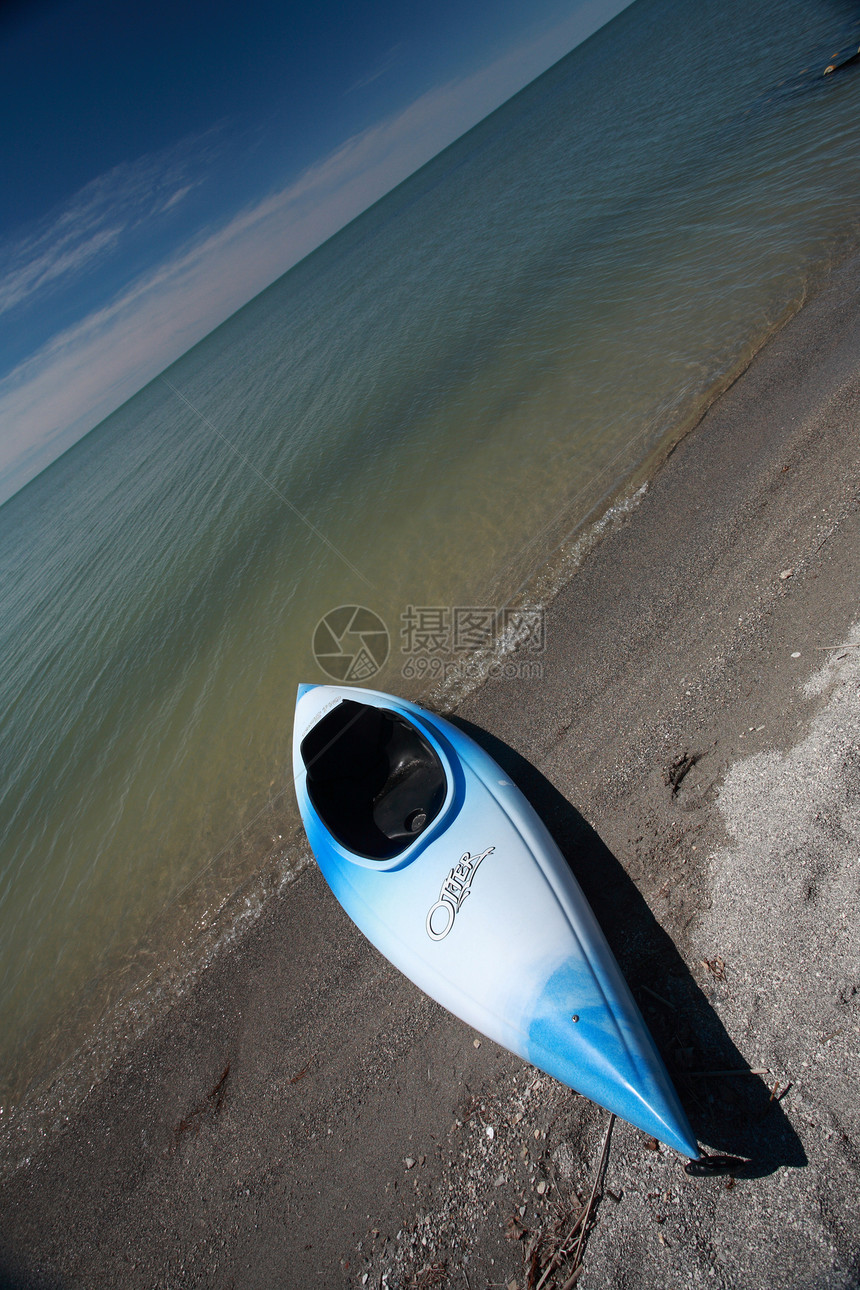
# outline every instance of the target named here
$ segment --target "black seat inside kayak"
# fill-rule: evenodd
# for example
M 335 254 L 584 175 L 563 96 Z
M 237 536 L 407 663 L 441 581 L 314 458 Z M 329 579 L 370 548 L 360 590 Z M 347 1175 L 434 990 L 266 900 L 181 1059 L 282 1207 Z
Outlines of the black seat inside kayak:
M 310 731 L 301 744 L 301 755 L 307 771 L 307 787 L 312 804 L 329 832 L 346 848 L 362 856 L 384 861 L 404 851 L 439 814 L 446 794 L 444 766 L 430 744 L 414 725 L 394 712 L 345 699 Z

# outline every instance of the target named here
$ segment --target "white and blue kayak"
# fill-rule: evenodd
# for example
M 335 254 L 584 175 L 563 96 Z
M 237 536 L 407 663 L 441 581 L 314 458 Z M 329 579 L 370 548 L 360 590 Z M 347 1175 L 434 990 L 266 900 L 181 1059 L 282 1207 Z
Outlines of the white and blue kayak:
M 334 895 L 370 941 L 420 988 L 472 1027 L 687 1157 L 699 1157 L 698 1145 L 660 1055 L 585 896 L 539 817 L 497 764 L 478 745 L 453 725 L 409 702 L 382 693 L 350 687 L 300 685 L 294 726 L 294 775 L 299 806 L 311 848 Z

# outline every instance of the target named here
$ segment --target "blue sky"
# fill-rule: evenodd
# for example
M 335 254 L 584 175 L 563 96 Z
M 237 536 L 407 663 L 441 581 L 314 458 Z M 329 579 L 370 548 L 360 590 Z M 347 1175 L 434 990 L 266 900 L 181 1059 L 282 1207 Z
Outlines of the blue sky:
M 314 3 L 279 0 L 150 0 L 145 6 L 108 0 L 18 0 L 0 18 L 0 503 L 198 340 L 340 228 L 624 8 L 629 0 L 410 0 L 318 0 Z

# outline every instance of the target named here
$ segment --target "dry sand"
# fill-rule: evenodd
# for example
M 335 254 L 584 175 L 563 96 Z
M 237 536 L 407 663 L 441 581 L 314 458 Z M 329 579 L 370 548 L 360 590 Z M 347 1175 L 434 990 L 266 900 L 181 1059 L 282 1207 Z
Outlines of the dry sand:
M 519 783 L 554 833 L 586 890 L 664 1052 L 702 1143 L 752 1160 L 736 1178 L 690 1179 L 676 1156 L 616 1121 L 594 1225 L 585 1244 L 579 1287 L 843 1287 L 860 1286 L 860 605 L 860 261 L 851 262 L 786 326 L 662 466 L 634 510 L 616 522 L 549 609 L 543 679 L 487 682 L 456 714 Z M 457 1287 L 536 1286 L 555 1223 L 567 1223 L 591 1185 L 609 1117 L 445 1014 L 386 963 L 352 927 L 310 868 L 93 1089 L 83 1106 L 0 1190 L 0 1286 L 82 1287 Z M 666 774 L 686 754 L 697 758 L 674 790 Z M 546 1290 L 569 1280 L 569 1262 L 544 1280 Z

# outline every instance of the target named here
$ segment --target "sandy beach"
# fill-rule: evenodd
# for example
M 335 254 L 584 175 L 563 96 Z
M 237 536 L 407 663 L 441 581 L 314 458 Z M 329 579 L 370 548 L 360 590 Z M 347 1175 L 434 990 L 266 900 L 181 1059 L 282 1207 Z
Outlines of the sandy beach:
M 702 1145 L 750 1160 L 735 1177 L 689 1178 L 677 1156 L 616 1121 L 578 1283 L 580 1287 L 858 1287 L 860 1283 L 860 1112 L 855 1080 L 860 1048 L 860 360 L 860 259 L 851 259 L 776 336 L 660 467 L 634 507 L 618 517 L 548 610 L 543 678 L 487 681 L 454 715 L 503 765 L 543 817 L 579 877 L 662 1050 Z M 389 966 L 348 921 L 310 866 L 94 1088 L 78 1111 L 0 1189 L 0 1287 L 211 1287 L 215 1290 L 333 1287 L 557 1288 L 570 1284 L 570 1261 L 543 1272 L 593 1183 L 609 1116 L 452 1019 Z

